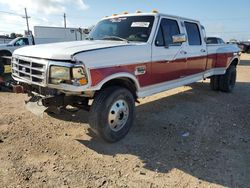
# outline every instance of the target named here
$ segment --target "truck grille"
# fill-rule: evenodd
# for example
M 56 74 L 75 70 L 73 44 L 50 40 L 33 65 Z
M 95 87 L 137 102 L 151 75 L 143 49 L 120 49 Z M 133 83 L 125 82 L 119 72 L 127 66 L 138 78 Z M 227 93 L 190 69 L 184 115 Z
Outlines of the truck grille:
M 18 80 L 19 80 L 37 85 L 41 86 L 45 86 L 46 82 L 46 64 L 45 60 L 36 59 L 32 58 L 13 58 L 12 61 L 12 76 Z

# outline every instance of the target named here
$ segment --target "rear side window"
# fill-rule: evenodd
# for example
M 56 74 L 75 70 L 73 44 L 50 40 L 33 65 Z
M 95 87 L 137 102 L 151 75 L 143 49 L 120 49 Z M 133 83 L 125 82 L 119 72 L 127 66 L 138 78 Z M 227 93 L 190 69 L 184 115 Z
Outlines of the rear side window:
M 198 25 L 196 23 L 186 22 L 185 23 L 186 30 L 187 32 L 189 45 L 200 45 L 202 44 L 201 39 L 200 31 Z
M 162 19 L 161 22 L 156 39 L 156 45 L 159 46 L 170 45 L 174 45 L 172 36 L 180 34 L 180 32 L 178 24 L 176 20 L 166 19 Z

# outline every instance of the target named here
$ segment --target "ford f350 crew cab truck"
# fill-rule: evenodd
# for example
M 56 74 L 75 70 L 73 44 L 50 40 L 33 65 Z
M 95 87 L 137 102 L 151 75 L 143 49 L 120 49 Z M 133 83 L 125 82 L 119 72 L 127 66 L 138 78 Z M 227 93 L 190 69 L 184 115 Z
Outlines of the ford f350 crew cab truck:
M 145 97 L 207 78 L 211 78 L 211 89 L 226 92 L 232 92 L 236 81 L 236 68 L 240 60 L 239 48 L 233 45 L 206 45 L 204 30 L 199 21 L 157 13 L 142 13 L 138 14 L 132 14 L 116 15 L 102 19 L 95 27 L 90 34 L 88 40 L 72 42 L 42 45 L 22 48 L 15 51 L 12 60 L 12 76 L 32 98 L 30 102 L 35 102 L 47 110 L 54 108 L 59 109 L 68 105 L 89 110 L 89 123 L 91 128 L 104 139 L 110 142 L 118 141 L 127 134 L 134 121 L 135 115 L 135 103 L 137 99 Z

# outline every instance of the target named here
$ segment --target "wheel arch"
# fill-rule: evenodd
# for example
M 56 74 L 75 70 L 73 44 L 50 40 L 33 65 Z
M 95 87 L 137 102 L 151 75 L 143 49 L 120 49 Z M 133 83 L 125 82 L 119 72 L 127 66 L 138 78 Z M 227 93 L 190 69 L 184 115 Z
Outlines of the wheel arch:
M 232 65 L 236 67 L 240 62 L 240 61 L 239 57 L 236 57 L 232 58 L 232 60 L 230 62 L 228 67 Z
M 113 75 L 109 77 L 108 77 L 102 81 L 102 82 L 98 84 L 97 89 L 98 90 L 100 90 L 107 87 L 112 86 L 121 86 L 127 88 L 133 95 L 136 100 L 138 98 L 137 93 L 138 90 L 140 86 L 139 87 L 139 83 L 135 76 L 131 75 L 132 74 L 125 73 L 121 74 L 120 73 Z
M 11 56 L 12 56 L 12 52 L 8 50 L 0 50 L 0 56 L 4 55 Z

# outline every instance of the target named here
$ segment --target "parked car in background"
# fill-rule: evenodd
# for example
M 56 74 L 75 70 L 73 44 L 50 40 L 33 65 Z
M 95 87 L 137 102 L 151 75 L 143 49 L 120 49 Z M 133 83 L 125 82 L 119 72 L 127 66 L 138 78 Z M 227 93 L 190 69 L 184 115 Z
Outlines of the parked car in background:
M 243 53 L 250 53 L 250 42 L 248 41 L 244 42 L 239 42 L 238 45 L 242 52 Z
M 225 44 L 224 40 L 220 38 L 216 37 L 207 37 L 206 39 L 206 43 L 209 44 Z

